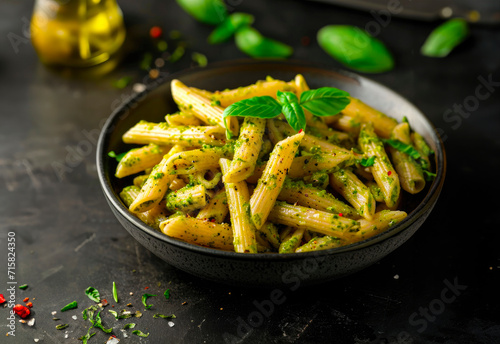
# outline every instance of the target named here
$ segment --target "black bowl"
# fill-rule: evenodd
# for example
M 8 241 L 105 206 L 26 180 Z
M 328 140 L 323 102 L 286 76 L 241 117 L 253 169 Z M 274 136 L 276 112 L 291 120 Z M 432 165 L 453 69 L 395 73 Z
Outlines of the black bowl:
M 106 199 L 117 219 L 136 240 L 164 261 L 180 269 L 205 279 L 236 285 L 264 287 L 286 285 L 290 287 L 321 282 L 341 277 L 368 267 L 393 251 L 409 239 L 424 222 L 435 205 L 443 185 L 446 167 L 444 146 L 432 124 L 417 108 L 392 90 L 365 78 L 351 73 L 326 69 L 300 62 L 258 61 L 245 60 L 212 64 L 204 68 L 194 68 L 165 78 L 155 86 L 131 98 L 114 111 L 103 127 L 97 147 L 97 163 L 99 179 Z M 144 224 L 130 213 L 118 196 L 121 188 L 132 183 L 131 178 L 117 179 L 113 177 L 117 162 L 107 156 L 108 151 L 122 152 L 130 149 L 121 140 L 123 133 L 142 119 L 154 122 L 162 121 L 165 114 L 175 112 L 177 108 L 171 96 L 170 81 L 176 78 L 188 85 L 213 91 L 250 84 L 269 75 L 277 79 L 290 80 L 299 73 L 304 76 L 312 89 L 324 86 L 338 87 L 400 121 L 406 116 L 414 130 L 420 133 L 428 142 L 435 153 L 434 163 L 437 170 L 437 177 L 411 206 L 408 216 L 402 221 L 379 235 L 348 246 L 315 252 L 284 254 L 247 254 L 228 252 L 192 245 L 167 236 Z

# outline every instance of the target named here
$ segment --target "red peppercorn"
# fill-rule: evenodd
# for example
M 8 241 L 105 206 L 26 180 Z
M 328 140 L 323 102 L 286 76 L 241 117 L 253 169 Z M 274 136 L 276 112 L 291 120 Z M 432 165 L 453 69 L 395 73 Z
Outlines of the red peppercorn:
M 337 214 L 341 217 L 343 216 L 343 213 L 341 213 Z
M 23 299 L 23 302 L 25 302 L 29 301 L 29 298 L 27 297 Z
M 162 33 L 162 29 L 158 26 L 153 26 L 150 30 L 150 37 L 155 39 L 161 37 Z
M 32 302 L 29 302 L 25 305 L 29 308 L 32 308 L 33 306 Z
M 4 294 L 0 294 L 0 304 L 2 304 L 6 301 L 3 295 Z
M 388 171 L 387 175 L 388 174 L 389 177 L 392 173 L 392 171 Z
M 26 307 L 20 304 L 16 304 L 13 308 L 14 312 L 23 319 L 30 315 L 30 310 Z

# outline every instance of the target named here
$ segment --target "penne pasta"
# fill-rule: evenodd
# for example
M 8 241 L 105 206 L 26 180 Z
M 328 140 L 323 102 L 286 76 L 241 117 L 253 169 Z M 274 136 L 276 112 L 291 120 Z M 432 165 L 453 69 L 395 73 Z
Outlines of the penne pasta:
M 235 145 L 236 145 L 234 156 L 228 171 L 224 176 L 224 181 L 228 183 L 233 183 L 245 180 L 248 177 L 253 174 L 255 167 L 262 145 L 262 139 L 264 132 L 266 123 L 265 119 L 246 117 L 240 129 L 241 131 Z
M 293 253 L 299 247 L 305 231 L 305 228 L 296 228 L 293 232 L 282 241 L 279 247 L 279 253 Z
M 144 121 L 140 121 L 123 135 L 123 142 L 133 144 L 145 144 L 154 143 L 160 145 L 180 145 L 188 147 L 199 147 L 206 145 L 223 146 L 226 142 L 225 129 L 219 126 L 183 126 L 169 127 L 165 122 L 161 123 L 153 123 Z
M 322 250 L 339 247 L 344 244 L 341 239 L 335 237 L 327 236 L 317 237 L 313 238 L 303 245 L 297 248 L 295 252 L 299 253 L 300 252 L 306 252 Z
M 220 102 L 213 101 L 201 94 L 198 90 L 194 90 L 188 87 L 175 78 L 171 83 L 172 96 L 181 111 L 195 116 L 205 123 L 211 125 L 216 125 L 222 128 L 226 127 L 233 135 L 237 135 L 239 128 L 237 118 L 231 117 L 227 117 L 224 124 L 223 115 L 224 108 L 220 106 Z
M 359 222 L 339 215 L 300 206 L 291 205 L 284 202 L 278 202 L 273 208 L 269 215 L 269 220 L 272 222 L 281 224 L 295 228 L 300 228 L 323 234 L 340 238 L 348 238 L 351 232 L 359 230 Z
M 170 150 L 171 146 L 159 146 L 155 144 L 149 144 L 149 145 L 131 150 L 124 155 L 117 166 L 115 176 L 120 178 L 140 172 L 153 167 L 161 161 L 164 155 Z
M 334 154 L 315 154 L 311 156 L 306 156 L 296 157 L 291 164 L 289 172 L 289 177 L 294 179 L 299 178 L 303 178 L 306 176 L 311 175 L 315 172 L 320 171 L 325 171 L 328 173 L 353 165 L 356 161 L 356 160 L 353 154 L 340 153 Z
M 177 215 L 160 222 L 160 228 L 163 233 L 171 237 L 173 237 L 189 243 L 229 251 L 233 251 L 233 239 L 231 227 L 227 224 L 221 224 L 203 220 L 192 217 L 181 215 Z
M 229 208 L 234 240 L 234 249 L 236 252 L 247 253 L 257 253 L 257 244 L 255 232 L 255 228 L 250 218 L 249 205 L 249 201 L 250 197 L 247 185 L 245 181 L 241 181 L 236 183 L 224 183 Z M 223 174 L 226 174 L 229 169 L 230 161 L 225 158 L 220 159 L 220 164 Z
M 399 177 L 401 188 L 410 193 L 411 194 L 415 194 L 423 190 L 426 183 L 421 168 L 414 159 L 407 154 L 389 146 L 389 151 L 391 155 L 395 170 L 397 171 Z M 408 123 L 401 123 L 395 127 L 391 135 L 391 139 L 395 139 L 408 145 L 412 144 L 410 135 L 410 131 Z
M 374 178 L 381 190 L 387 207 L 391 208 L 394 207 L 399 197 L 400 189 L 400 183 L 398 175 L 385 151 L 383 142 L 378 138 L 371 123 L 366 123 L 362 125 L 359 136 L 359 145 L 366 155 L 370 157 L 375 156 L 374 164 L 369 168 Z
M 291 165 L 301 140 L 304 136 L 304 132 L 300 132 L 277 143 L 271 154 L 265 169 L 250 200 L 250 209 L 252 221 L 257 229 L 261 228 L 266 221 L 267 217 L 277 198 L 280 192 L 288 171 Z
M 195 116 L 191 114 L 181 113 L 183 112 L 176 112 L 178 113 L 170 114 L 165 116 L 165 122 L 166 122 L 168 126 L 201 126 L 203 123 Z
M 200 209 L 200 210 L 196 218 L 200 219 L 213 221 L 217 223 L 222 223 L 226 217 L 229 211 L 226 192 L 224 188 L 223 188 L 218 191 L 215 194 L 209 201 L 204 208 Z
M 170 184 L 175 176 L 168 175 L 164 172 L 162 172 L 167 163 L 169 158 L 184 149 L 180 146 L 176 145 L 165 155 L 160 163 L 154 167 L 141 189 L 140 193 L 129 207 L 129 210 L 133 212 L 142 212 L 151 209 L 161 201 L 166 193 Z
M 147 211 L 139 213 L 133 214 L 143 222 L 152 227 L 159 230 L 159 224 L 163 221 L 168 218 L 168 215 L 165 208 L 164 204 L 161 203 Z M 134 185 L 124 188 L 120 193 L 120 197 L 123 201 L 126 206 L 130 206 L 140 193 L 140 188 Z
M 384 210 L 374 214 L 373 218 L 370 220 L 362 219 L 359 221 L 360 225 L 360 229 L 358 232 L 352 233 L 349 242 L 356 242 L 367 239 L 373 236 L 381 233 L 397 223 L 403 220 L 407 215 L 407 213 L 403 211 L 398 211 Z
M 172 213 L 180 211 L 180 212 L 187 213 L 205 207 L 207 202 L 206 191 L 205 187 L 201 185 L 188 185 L 180 189 L 168 193 L 165 199 L 166 203 L 166 208 Z
M 368 219 L 372 218 L 376 208 L 376 202 L 369 188 L 352 172 L 346 169 L 341 169 L 330 174 L 330 183 L 331 187 L 345 198 L 357 211 L 361 216 Z
M 231 158 L 233 155 L 233 145 L 228 145 L 223 147 L 204 148 L 180 152 L 171 156 L 166 163 L 162 165 L 162 172 L 169 175 L 192 174 L 199 172 L 205 172 L 217 168 L 219 165 L 219 160 L 222 158 Z

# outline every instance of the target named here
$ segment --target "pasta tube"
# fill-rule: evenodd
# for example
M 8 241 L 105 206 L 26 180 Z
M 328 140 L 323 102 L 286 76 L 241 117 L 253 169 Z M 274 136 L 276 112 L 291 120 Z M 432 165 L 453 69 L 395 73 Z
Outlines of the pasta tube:
M 375 133 L 379 136 L 383 138 L 389 138 L 392 131 L 397 124 L 396 120 L 375 109 L 356 98 L 350 97 L 350 103 L 342 111 L 342 113 L 352 118 L 360 118 L 362 122 L 369 122 L 373 123 Z
M 227 224 L 221 224 L 203 220 L 192 217 L 181 215 L 176 215 L 160 223 L 160 228 L 163 233 L 171 237 L 173 237 L 189 243 L 229 251 L 233 251 L 233 237 L 231 227 Z
M 269 220 L 273 222 L 296 228 L 301 228 L 313 231 L 319 233 L 340 238 L 348 237 L 350 232 L 357 231 L 359 227 L 359 223 L 355 220 L 334 214 L 313 209 L 300 206 L 296 206 L 281 202 L 277 202 L 269 214 Z
M 375 156 L 375 160 L 373 166 L 369 167 L 374 179 L 380 188 L 384 197 L 384 201 L 389 208 L 393 207 L 396 203 L 399 197 L 400 189 L 400 183 L 398 175 L 385 151 L 383 142 L 378 138 L 371 123 L 364 123 L 361 128 L 359 136 L 359 144 L 361 148 L 367 156 Z
M 329 236 L 324 236 L 322 237 L 317 237 L 313 238 L 305 244 L 297 248 L 295 252 L 297 253 L 302 252 L 306 252 L 315 251 L 339 247 L 343 245 L 343 241 L 338 238 Z
M 306 176 L 311 175 L 315 172 L 320 171 L 325 171 L 329 173 L 342 168 L 352 165 L 357 161 L 353 154 L 349 153 L 350 154 L 340 153 L 324 154 L 315 154 L 311 156 L 306 156 L 296 157 L 291 164 L 289 172 L 289 177 L 294 179 L 299 178 L 303 178 Z
M 279 249 L 279 253 L 293 253 L 300 245 L 303 236 L 305 231 L 305 228 L 296 228 L 285 240 L 281 242 Z
M 125 154 L 117 165 L 115 177 L 120 178 L 140 172 L 153 167 L 161 161 L 163 157 L 171 147 L 167 146 L 159 146 L 155 144 L 150 144 L 140 148 L 132 149 Z
M 288 171 L 291 165 L 301 140 L 305 133 L 302 131 L 297 134 L 277 143 L 271 154 L 268 162 L 262 176 L 259 180 L 256 188 L 250 200 L 250 209 L 253 223 L 258 230 L 266 221 L 267 217 L 279 194 Z
M 181 113 L 183 112 L 176 112 L 178 113 L 170 114 L 165 116 L 165 122 L 166 122 L 168 126 L 198 126 L 202 125 L 202 122 L 195 116 L 191 114 Z
M 176 144 L 188 147 L 200 147 L 205 144 L 217 146 L 223 146 L 226 142 L 225 129 L 219 126 L 185 126 L 169 127 L 165 122 L 161 123 L 153 123 L 144 121 L 140 121 L 123 135 L 123 142 L 133 144 L 142 144 L 155 143 L 159 145 L 172 145 Z
M 144 183 L 138 196 L 129 207 L 129 210 L 133 212 L 142 212 L 151 209 L 161 201 L 166 193 L 170 184 L 175 176 L 167 175 L 163 170 L 164 166 L 166 166 L 169 158 L 184 149 L 180 146 L 176 145 L 165 155 L 160 163 L 154 167 L 145 183 Z
M 248 177 L 253 174 L 260 151 L 263 143 L 262 139 L 264 132 L 266 123 L 265 119 L 246 117 L 240 129 L 240 134 L 235 144 L 237 148 L 235 150 L 234 157 L 228 170 L 224 177 L 224 181 L 228 183 L 233 183 L 245 180 Z
M 168 215 L 165 208 L 162 202 L 151 209 L 147 211 L 133 214 L 143 222 L 152 227 L 159 230 L 159 223 L 167 219 Z M 128 208 L 132 202 L 136 199 L 140 192 L 140 188 L 134 185 L 124 188 L 120 193 L 120 197 L 123 201 Z
M 361 216 L 368 219 L 372 218 L 376 208 L 376 202 L 369 188 L 364 184 L 359 179 L 354 173 L 346 169 L 341 169 L 330 174 L 330 184 L 333 188 L 336 191 L 340 194 L 356 209 Z
M 269 96 L 276 98 L 277 90 L 296 92 L 295 88 L 286 82 L 268 77 L 266 80 L 259 80 L 254 84 L 237 88 L 213 92 L 212 99 L 219 102 L 222 107 L 227 107 L 236 102 L 256 96 Z
M 184 213 L 188 213 L 194 210 L 202 208 L 206 205 L 206 190 L 204 186 L 200 185 L 188 185 L 176 191 L 170 192 L 166 197 L 166 207 L 169 211 L 174 212 L 180 211 Z
M 216 169 L 219 165 L 219 158 L 229 158 L 233 156 L 233 145 L 227 145 L 223 147 L 218 147 L 197 149 L 188 151 L 180 152 L 171 156 L 166 163 L 167 164 L 162 165 L 162 172 L 169 175 L 182 174 L 193 174 L 197 172 L 204 172 L 208 170 Z
M 175 78 L 171 83 L 172 96 L 181 111 L 190 114 L 192 114 L 204 122 L 211 125 L 217 125 L 222 128 L 226 127 L 233 135 L 237 135 L 239 128 L 237 118 L 231 116 L 226 118 L 226 126 L 224 125 L 223 114 L 224 108 L 202 95 L 198 92 L 191 89 Z
M 411 194 L 415 194 L 423 190 L 426 183 L 420 166 L 416 162 L 416 161 L 407 154 L 389 146 L 389 151 L 391 155 L 395 170 L 397 171 L 400 181 L 401 187 L 403 189 Z M 399 123 L 394 129 L 391 135 L 392 139 L 398 140 L 406 144 L 410 145 L 412 144 L 410 135 L 410 131 L 408 123 Z
M 200 210 L 196 218 L 204 220 L 212 220 L 217 223 L 222 223 L 226 217 L 229 211 L 228 206 L 227 198 L 225 189 L 222 188 L 211 198 L 205 207 Z
M 301 181 L 293 181 L 287 178 L 284 183 L 283 187 L 278 197 L 278 200 L 285 201 L 292 204 L 296 203 L 298 205 L 337 214 L 343 214 L 344 216 L 352 218 L 359 217 L 355 209 L 334 197 L 333 195 L 325 191 L 306 184 Z
M 225 187 L 230 214 L 234 240 L 233 242 L 235 251 L 242 253 L 257 253 L 257 244 L 255 232 L 255 229 L 250 218 L 249 207 L 248 203 L 250 198 L 248 188 L 245 181 L 241 181 L 236 183 L 224 183 Z M 222 158 L 220 161 L 220 167 L 224 175 L 228 170 L 230 165 L 230 161 Z
M 371 220 L 363 219 L 359 220 L 360 226 L 360 230 L 357 232 L 351 234 L 351 238 L 349 240 L 350 243 L 356 242 L 367 239 L 371 237 L 381 233 L 402 220 L 407 216 L 407 213 L 403 211 L 398 211 L 384 210 L 374 214 L 373 218 Z

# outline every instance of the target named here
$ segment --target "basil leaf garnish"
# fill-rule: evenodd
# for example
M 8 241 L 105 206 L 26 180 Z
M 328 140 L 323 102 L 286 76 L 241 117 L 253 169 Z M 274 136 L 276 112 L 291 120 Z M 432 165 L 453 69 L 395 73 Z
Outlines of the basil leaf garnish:
M 251 25 L 254 20 L 254 16 L 246 13 L 237 12 L 232 14 L 228 17 L 212 31 L 208 38 L 208 42 L 211 44 L 216 44 L 221 43 L 226 41 L 234 35 L 236 31 L 245 26 Z
M 119 154 L 117 154 L 113 151 L 110 151 L 108 154 L 109 157 L 114 158 L 115 158 L 117 162 L 120 162 L 125 155 L 127 153 L 125 152 Z
M 62 308 L 61 311 L 62 312 L 72 309 L 77 308 L 77 302 L 75 301 L 73 301 Z
M 404 143 L 398 140 L 392 139 L 382 139 L 383 142 L 400 151 L 408 155 L 414 159 L 416 160 L 420 158 L 421 158 L 421 156 L 419 152 L 414 148 L 410 145 Z
M 282 107 L 281 111 L 287 120 L 290 125 L 295 131 L 304 130 L 306 126 L 306 122 L 305 115 L 302 108 L 299 103 L 297 96 L 291 92 L 282 92 L 278 90 L 277 93 L 277 100 L 281 103 Z
M 323 88 L 305 91 L 300 95 L 300 105 L 309 111 L 314 115 L 319 116 L 323 116 L 336 115 L 346 107 L 350 102 L 349 93 L 340 89 L 329 87 L 321 87 Z
M 285 58 L 290 56 L 293 52 L 293 48 L 283 43 L 273 39 L 265 37 L 258 31 L 254 28 L 248 26 L 244 26 L 235 33 L 235 41 L 237 46 L 241 51 L 250 56 L 256 58 Z
M 422 54 L 429 57 L 445 57 L 468 36 L 469 32 L 468 23 L 463 19 L 459 18 L 455 18 L 447 21 L 432 31 L 424 43 L 421 49 Z
M 148 309 L 152 307 L 152 303 L 151 305 L 147 305 L 147 301 L 148 297 L 153 297 L 158 295 L 150 294 L 143 294 L 141 299 L 143 304 L 144 305 L 146 309 Z
M 100 295 L 98 290 L 92 287 L 88 287 L 85 291 L 85 294 L 92 300 L 96 302 L 100 302 Z
M 149 335 L 149 333 L 146 334 L 139 330 L 135 330 L 133 331 L 132 332 L 132 333 L 138 335 L 136 336 L 144 337 L 148 337 Z
M 371 158 L 362 158 L 359 162 L 361 166 L 366 167 L 370 167 L 374 165 L 375 159 L 376 157 L 374 156 L 369 157 Z
M 204 23 L 213 25 L 217 25 L 223 22 L 228 15 L 226 7 L 222 0 L 177 0 L 177 3 L 187 12 L 197 20 Z
M 391 54 L 382 42 L 370 36 L 363 30 L 357 27 L 346 25 L 330 25 L 324 27 L 318 31 L 317 36 L 318 43 L 326 52 L 345 66 L 360 72 L 371 73 L 378 73 L 387 71 L 393 69 L 394 65 L 394 61 Z

